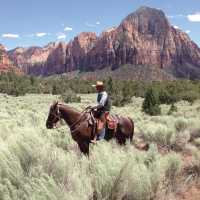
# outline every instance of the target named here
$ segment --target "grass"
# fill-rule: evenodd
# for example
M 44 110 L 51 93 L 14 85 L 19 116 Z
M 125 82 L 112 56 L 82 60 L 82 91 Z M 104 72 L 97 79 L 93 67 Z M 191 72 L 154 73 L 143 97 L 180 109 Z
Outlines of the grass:
M 129 116 L 134 120 L 136 127 L 136 138 L 140 137 L 152 144 L 148 152 L 143 152 L 136 149 L 132 145 L 128 144 L 124 147 L 120 147 L 113 141 L 108 143 L 103 141 L 91 147 L 91 154 L 89 160 L 80 153 L 77 145 L 72 139 L 67 126 L 61 126 L 57 129 L 47 130 L 45 124 L 50 104 L 59 97 L 48 95 L 27 95 L 23 97 L 13 97 L 1 94 L 0 101 L 0 199 L 4 200 L 38 200 L 51 199 L 66 200 L 113 199 L 126 199 L 143 200 L 158 199 L 170 192 L 174 192 L 177 187 L 177 177 L 181 176 L 183 163 L 180 153 L 173 152 L 166 154 L 160 154 L 157 145 L 177 149 L 181 152 L 188 148 L 187 146 L 191 137 L 195 137 L 191 144 L 196 148 L 190 148 L 194 158 L 194 163 L 191 167 L 193 170 L 199 167 L 199 159 L 198 155 L 199 141 L 198 137 L 200 128 L 199 121 L 199 110 L 200 102 L 196 101 L 192 106 L 186 102 L 180 102 L 176 104 L 178 111 L 169 116 L 167 113 L 170 106 L 162 105 L 162 115 L 154 117 L 146 115 L 141 111 L 142 98 L 133 98 L 133 102 L 124 107 L 117 108 L 113 107 L 112 112 L 122 115 Z M 80 110 L 84 109 L 86 106 L 95 104 L 95 95 L 81 95 L 81 103 L 71 103 L 70 105 Z

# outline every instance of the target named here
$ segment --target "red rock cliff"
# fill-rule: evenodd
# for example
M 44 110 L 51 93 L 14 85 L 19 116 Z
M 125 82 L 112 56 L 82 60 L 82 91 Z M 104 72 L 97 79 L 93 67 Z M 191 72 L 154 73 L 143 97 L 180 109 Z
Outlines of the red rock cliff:
M 87 33 L 85 32 L 80 34 L 67 44 L 62 43 L 38 49 L 31 49 L 20 51 L 15 50 L 9 53 L 11 59 L 19 66 L 21 61 L 31 63 L 24 66 L 23 67 L 28 74 L 43 75 L 48 75 L 67 72 L 76 70 L 85 71 L 93 71 L 104 68 L 109 67 L 113 69 L 120 68 L 120 66 L 127 64 L 133 65 L 135 70 L 135 66 L 147 66 L 156 68 L 162 72 L 168 73 L 175 77 L 183 77 L 200 78 L 200 48 L 191 40 L 187 34 L 178 29 L 176 29 L 170 25 L 164 13 L 160 10 L 147 7 L 141 7 L 135 12 L 129 15 L 123 20 L 119 26 L 105 31 L 97 37 L 95 33 Z

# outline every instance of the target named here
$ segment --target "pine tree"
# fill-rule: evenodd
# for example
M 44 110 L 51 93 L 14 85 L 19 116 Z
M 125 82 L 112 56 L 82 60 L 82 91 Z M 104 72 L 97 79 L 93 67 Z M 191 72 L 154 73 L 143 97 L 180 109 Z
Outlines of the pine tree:
M 107 90 L 110 95 L 112 94 L 114 90 L 113 85 L 113 81 L 111 77 L 110 76 L 107 82 Z
M 145 98 L 142 106 L 142 110 L 146 113 L 150 115 L 159 115 L 161 112 L 161 110 L 159 106 L 160 105 L 159 100 L 158 94 L 157 93 L 154 89 L 150 87 L 151 88 L 148 88 L 145 94 Z
M 3 56 L 3 54 L 1 50 L 0 52 L 0 62 L 2 62 Z
M 129 103 L 130 103 L 133 95 L 132 94 L 131 89 L 131 85 L 128 83 L 124 84 L 124 85 L 122 89 L 123 100 L 124 104 Z
M 175 103 L 172 103 L 168 112 L 168 115 L 170 115 L 174 112 L 177 112 L 177 107 L 173 104 Z

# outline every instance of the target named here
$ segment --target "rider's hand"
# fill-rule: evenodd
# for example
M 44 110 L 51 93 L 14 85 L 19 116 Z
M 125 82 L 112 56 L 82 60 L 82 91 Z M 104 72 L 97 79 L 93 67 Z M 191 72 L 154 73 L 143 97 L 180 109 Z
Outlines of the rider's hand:
M 87 108 L 86 106 L 86 110 L 92 109 L 92 106 L 88 106 Z

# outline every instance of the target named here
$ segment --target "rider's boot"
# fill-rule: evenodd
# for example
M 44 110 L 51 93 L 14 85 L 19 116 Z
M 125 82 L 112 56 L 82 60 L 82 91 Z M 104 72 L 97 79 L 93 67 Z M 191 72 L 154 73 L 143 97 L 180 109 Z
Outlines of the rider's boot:
M 105 128 L 104 128 L 100 130 L 99 130 L 97 134 L 95 136 L 93 140 L 90 141 L 95 144 L 96 144 L 98 140 L 104 139 L 105 135 Z
M 91 140 L 91 143 L 96 144 L 97 142 L 97 134 L 95 135 L 93 140 Z

